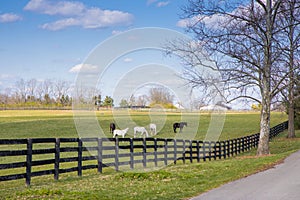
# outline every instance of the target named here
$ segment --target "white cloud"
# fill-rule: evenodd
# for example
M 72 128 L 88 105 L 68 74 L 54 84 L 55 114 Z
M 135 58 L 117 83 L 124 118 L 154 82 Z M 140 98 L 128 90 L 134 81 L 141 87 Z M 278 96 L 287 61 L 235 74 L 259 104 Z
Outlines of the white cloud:
M 44 0 L 31 0 L 24 8 L 24 10 L 37 12 L 39 13 L 51 15 L 57 15 L 70 16 L 79 15 L 86 10 L 86 8 L 83 3 L 79 2 L 64 1 L 54 2 L 56 1 Z
M 171 2 L 167 1 L 161 1 L 163 2 L 159 2 L 155 5 L 158 7 L 162 7 L 166 6 Z
M 147 5 L 150 5 L 158 1 L 156 0 L 147 0 Z
M 59 19 L 59 20 L 41 25 L 41 28 L 54 31 L 60 30 L 72 26 L 80 26 L 86 29 L 99 28 L 103 28 L 120 25 L 127 26 L 131 24 L 133 20 L 133 15 L 129 13 L 116 10 L 103 10 L 99 8 L 94 7 L 90 8 L 86 7 L 82 2 L 65 1 L 55 2 L 47 0 L 31 0 L 24 8 L 24 10 L 32 11 L 44 14 L 64 16 L 66 18 Z
M 195 24 L 204 17 L 200 16 L 202 15 L 196 15 L 198 16 L 194 16 L 191 18 L 186 18 L 178 21 L 176 25 L 179 27 L 183 28 L 187 28 L 185 27 L 191 26 Z
M 206 27 L 213 29 L 221 29 L 230 22 L 234 27 L 234 24 L 239 23 L 244 23 L 241 21 L 236 20 L 238 19 L 233 19 L 228 15 L 216 14 L 212 14 L 214 15 L 197 15 L 190 18 L 183 19 L 178 21 L 176 25 L 179 27 L 186 28 L 186 27 L 195 25 L 197 22 L 201 21 L 201 23 L 204 23 Z M 230 14 L 237 16 L 243 16 L 248 13 L 249 9 L 251 9 L 250 4 L 242 4 L 239 6 L 235 8 Z M 262 9 L 261 5 L 259 5 L 256 1 L 255 6 L 258 11 Z
M 191 23 L 190 21 L 192 20 L 190 18 L 187 18 L 179 20 L 176 24 L 176 26 L 183 28 L 187 28 Z
M 102 10 L 98 8 L 92 8 L 94 9 L 89 9 L 86 14 L 87 15 L 82 16 L 80 19 L 84 28 L 101 28 L 118 25 L 125 25 L 127 26 L 131 24 L 133 20 L 133 15 L 121 11 L 113 10 L 114 11 L 108 10 Z
M 60 30 L 69 26 L 74 26 L 79 25 L 79 21 L 77 19 L 71 18 L 67 18 L 65 19 L 59 20 L 51 23 L 47 23 L 42 25 L 41 28 L 43 29 L 52 30 L 50 31 L 55 31 Z
M 218 28 L 222 27 L 222 24 L 224 24 L 226 20 L 226 17 L 222 15 L 220 15 L 214 14 L 216 15 L 206 16 L 200 15 L 194 16 L 191 18 L 186 18 L 178 21 L 176 25 L 179 27 L 183 28 L 187 28 L 188 26 L 192 26 L 194 25 L 200 21 L 206 25 L 207 27 L 214 28 L 218 29 Z
M 3 79 L 15 77 L 13 75 L 7 74 L 0 74 L 0 79 Z
M 116 35 L 122 33 L 123 33 L 123 31 L 113 30 L 112 33 L 112 35 Z
M 158 3 L 158 0 L 147 0 L 147 4 L 146 2 L 147 6 L 154 4 L 157 6 L 155 7 L 162 7 L 166 6 L 171 2 L 169 1 L 159 1 Z
M 4 13 L 6 14 L 1 14 L 0 17 L 0 23 L 5 23 L 18 21 L 22 20 L 22 17 L 16 14 L 10 13 Z
M 76 65 L 69 70 L 69 72 L 74 73 L 82 72 L 83 73 L 93 73 L 97 71 L 98 67 L 94 65 L 88 64 L 78 64 Z
M 125 57 L 124 62 L 128 63 L 133 61 L 133 59 L 131 58 L 126 58 Z

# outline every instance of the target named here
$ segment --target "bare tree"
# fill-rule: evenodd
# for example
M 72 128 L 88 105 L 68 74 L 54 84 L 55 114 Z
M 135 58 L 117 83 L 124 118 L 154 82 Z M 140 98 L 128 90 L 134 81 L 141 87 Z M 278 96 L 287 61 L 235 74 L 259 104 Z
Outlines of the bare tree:
M 289 125 L 288 126 L 288 133 L 287 138 L 295 138 L 295 129 L 294 125 L 295 113 L 295 99 L 298 98 L 295 94 L 295 90 L 297 77 L 295 76 L 299 73 L 300 49 L 300 2 L 297 0 L 283 0 L 280 7 L 280 16 L 278 21 L 278 25 L 282 27 L 282 31 L 280 33 L 279 37 L 281 45 L 283 58 L 285 62 L 284 68 L 288 69 L 289 75 L 285 83 L 287 87 L 283 95 L 286 99 L 287 105 Z M 287 95 L 284 94 L 287 93 Z
M 171 94 L 169 92 L 166 88 L 161 87 L 157 87 L 155 88 L 151 88 L 149 92 L 149 97 L 150 103 L 151 105 L 160 104 L 165 105 L 169 104 L 173 104 L 173 102 L 174 96 Z
M 135 106 L 136 106 L 136 99 L 134 95 L 131 95 L 129 100 L 128 103 L 130 107 Z
M 145 106 L 147 103 L 149 99 L 147 95 L 140 95 L 139 97 L 138 95 L 137 104 L 139 106 Z
M 27 85 L 24 79 L 21 79 L 17 81 L 15 85 L 15 95 L 18 102 L 21 103 L 26 102 L 27 93 L 27 89 L 26 85 Z
M 12 103 L 13 97 L 12 99 L 11 92 L 11 88 L 5 88 L 3 93 L 1 94 L 0 95 L 0 104 L 4 104 L 5 106 L 11 103 Z
M 57 101 L 61 101 L 60 100 L 63 95 L 66 96 L 67 94 L 70 89 L 70 83 L 66 81 L 62 80 L 58 80 L 54 82 L 54 93 L 57 100 Z M 90 100 L 92 97 L 93 96 L 90 96 Z
M 45 98 L 46 96 L 50 97 L 52 96 L 54 91 L 53 90 L 53 81 L 49 80 L 51 79 L 46 79 L 45 81 L 44 79 L 42 86 L 43 90 L 43 94 Z
M 27 99 L 31 100 L 29 101 L 34 101 L 35 99 L 37 87 L 37 80 L 35 79 L 31 79 L 29 80 L 28 80 L 26 84 L 27 84 L 28 95 Z
M 262 104 L 260 126 L 260 138 L 257 153 L 259 155 L 269 154 L 270 109 L 272 100 L 282 89 L 282 83 L 288 75 L 287 70 L 280 68 L 281 64 L 280 58 L 281 52 L 276 51 L 278 43 L 275 38 L 280 28 L 276 26 L 277 15 L 282 0 L 252 0 L 250 2 L 241 1 L 235 4 L 231 1 L 217 0 L 189 0 L 188 6 L 183 9 L 185 14 L 185 21 L 187 25 L 187 30 L 194 34 L 196 40 L 198 45 L 193 45 L 182 47 L 182 43 L 170 47 L 172 51 L 180 52 L 187 66 L 201 65 L 220 72 L 226 92 L 224 98 L 229 102 L 242 98 L 247 98 Z M 202 79 L 200 74 L 198 75 L 190 71 L 193 78 L 187 78 L 191 84 L 214 85 L 214 78 Z M 212 67 L 201 60 L 204 57 L 198 54 L 203 52 L 215 62 L 216 67 Z

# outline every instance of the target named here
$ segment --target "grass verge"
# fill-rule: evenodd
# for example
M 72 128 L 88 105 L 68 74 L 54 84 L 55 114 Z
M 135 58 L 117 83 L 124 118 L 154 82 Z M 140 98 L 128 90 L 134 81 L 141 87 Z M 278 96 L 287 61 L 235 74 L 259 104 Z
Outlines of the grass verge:
M 0 198 L 7 199 L 174 199 L 186 199 L 197 195 L 226 183 L 269 168 L 280 162 L 293 152 L 300 149 L 300 133 L 298 130 L 296 139 L 285 139 L 286 132 L 270 142 L 271 156 L 259 157 L 255 157 L 255 148 L 251 151 L 229 159 L 206 162 L 170 165 L 160 170 L 145 173 L 123 172 L 115 172 L 111 169 L 106 169 L 103 174 L 98 174 L 94 171 L 84 171 L 83 176 L 78 178 L 75 173 L 65 174 L 61 176 L 59 181 L 54 181 L 52 176 L 39 177 L 33 178 L 31 187 L 27 188 L 24 184 L 24 180 L 11 181 L 7 182 L 0 182 Z

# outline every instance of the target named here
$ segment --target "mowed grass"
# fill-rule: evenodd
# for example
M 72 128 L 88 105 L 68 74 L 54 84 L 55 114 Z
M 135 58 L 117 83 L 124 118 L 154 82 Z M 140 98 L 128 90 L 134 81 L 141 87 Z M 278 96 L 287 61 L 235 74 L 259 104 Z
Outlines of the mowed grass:
M 300 133 L 298 130 L 296 139 L 285 139 L 286 132 L 279 137 L 271 141 L 270 145 L 272 154 L 270 156 L 260 157 L 255 157 L 255 149 L 249 152 L 225 160 L 221 160 L 196 163 L 179 163 L 176 165 L 170 165 L 157 171 L 145 172 L 114 172 L 112 169 L 108 168 L 101 174 L 96 173 L 96 170 L 89 170 L 84 172 L 82 177 L 78 177 L 76 173 L 60 174 L 60 180 L 54 181 L 52 176 L 37 177 L 32 179 L 32 186 L 26 187 L 23 180 L 0 182 L 0 198 L 3 199 L 167 199 L 186 199 L 195 196 L 226 183 L 249 175 L 271 167 L 277 163 L 282 162 L 285 157 L 294 152 L 300 148 Z
M 169 165 L 157 171 L 144 172 L 116 172 L 111 168 L 105 168 L 102 174 L 97 173 L 96 169 L 83 171 L 83 177 L 78 177 L 76 173 L 71 173 L 61 174 L 58 181 L 53 181 L 53 175 L 32 178 L 31 187 L 25 187 L 25 179 L 4 182 L 0 182 L 0 199 L 186 199 L 197 195 L 228 182 L 268 168 L 281 161 L 288 155 L 300 148 L 300 132 L 297 132 L 297 138 L 292 140 L 285 138 L 286 133 L 275 139 L 270 142 L 272 155 L 264 157 L 255 157 L 255 150 L 224 160 L 210 161 L 212 162 L 188 163 L 184 164 L 179 162 L 177 165 Z M 0 138 L 56 137 L 78 137 L 72 111 L 0 111 Z M 259 128 L 259 113 L 230 113 L 226 115 L 224 127 L 220 139 L 234 138 L 247 135 L 258 132 Z M 104 134 L 111 137 L 109 130 L 109 123 L 114 120 L 118 120 L 129 116 L 134 123 L 143 126 L 149 124 L 151 120 L 148 112 L 136 112 L 112 114 L 111 111 L 98 111 L 96 114 L 100 126 L 103 127 Z M 193 128 L 189 125 L 199 123 L 197 131 L 196 139 L 200 139 L 204 137 L 208 129 L 211 117 L 208 113 L 184 113 L 191 116 L 189 119 L 195 119 L 195 121 L 188 121 L 189 126 L 185 128 L 182 134 L 186 134 Z M 181 113 L 167 113 L 165 123 L 156 137 L 174 137 L 171 126 L 174 121 L 179 121 L 183 118 Z M 282 113 L 272 113 L 272 126 L 286 120 L 286 115 Z
M 149 131 L 148 124 L 154 122 L 157 124 L 159 132 L 155 137 L 162 138 L 175 138 L 173 131 L 172 124 L 183 120 L 188 122 L 188 127 L 184 127 L 182 134 L 176 134 L 177 138 L 188 136 L 193 139 L 203 140 L 207 134 L 210 126 L 218 126 L 222 132 L 219 139 L 223 140 L 235 138 L 259 132 L 259 113 L 255 112 L 243 113 L 228 113 L 219 119 L 211 118 L 210 113 L 198 113 L 162 112 L 150 113 L 147 111 L 142 112 L 134 111 L 129 112 L 125 111 L 114 112 L 108 111 L 89 112 L 88 117 L 74 114 L 73 111 L 54 111 L 46 110 L 30 111 L 23 110 L 19 111 L 0 111 L 0 138 L 26 138 L 73 137 L 101 137 L 100 133 L 100 129 L 89 127 L 96 120 L 106 137 L 113 137 L 109 130 L 109 124 L 114 121 L 119 122 L 118 124 L 120 129 L 128 127 L 130 128 L 126 137 L 133 137 L 133 126 L 145 126 Z M 271 119 L 271 127 L 288 119 L 285 113 L 273 112 Z M 90 130 L 90 134 L 80 134 L 81 129 Z M 80 124 L 75 124 L 73 114 L 77 117 Z M 224 127 L 222 127 L 217 123 L 224 120 Z M 96 118 L 92 117 L 95 113 Z M 80 125 L 81 128 L 77 129 Z

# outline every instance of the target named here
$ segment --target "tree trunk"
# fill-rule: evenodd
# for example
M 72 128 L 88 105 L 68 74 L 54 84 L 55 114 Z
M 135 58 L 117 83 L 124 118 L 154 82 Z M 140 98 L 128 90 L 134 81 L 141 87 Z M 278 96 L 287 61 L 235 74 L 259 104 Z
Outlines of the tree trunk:
M 288 122 L 288 133 L 287 138 L 295 138 L 295 134 L 294 121 L 295 120 L 294 105 L 289 105 L 289 109 Z
M 287 138 L 293 138 L 297 137 L 295 135 L 294 120 L 295 122 L 295 110 L 294 91 L 294 78 L 292 77 L 290 79 L 289 89 L 288 104 L 288 133 Z M 293 72 L 292 74 L 291 76 L 293 76 Z
M 271 91 L 271 72 L 272 60 L 271 62 L 272 54 L 272 18 L 272 10 L 271 6 L 272 6 L 271 0 L 267 0 L 266 3 L 266 39 L 264 42 L 264 68 L 261 73 L 261 87 L 262 103 L 261 101 L 262 107 L 261 113 L 260 130 L 260 137 L 258 146 L 257 153 L 258 156 L 262 155 L 266 155 L 270 154 L 269 147 L 270 120 L 270 115 L 271 99 L 272 97 L 270 93 Z
M 294 68 L 294 58 L 295 51 L 294 42 L 294 34 L 295 28 L 292 23 L 289 27 L 289 39 L 290 43 L 289 62 L 289 72 L 290 72 L 289 76 L 288 95 L 288 121 L 289 119 L 288 126 L 288 133 L 287 138 L 295 138 L 294 118 L 295 118 L 295 100 L 294 89 L 295 85 Z M 295 20 L 293 17 L 293 13 L 294 13 L 293 9 L 292 9 L 290 17 L 291 17 L 291 21 L 294 22 Z
M 262 104 L 261 118 L 260 123 L 260 137 L 258 146 L 257 153 L 258 156 L 271 154 L 270 153 L 269 148 L 269 144 L 270 126 L 270 102 L 268 97 L 267 100 L 263 103 Z

